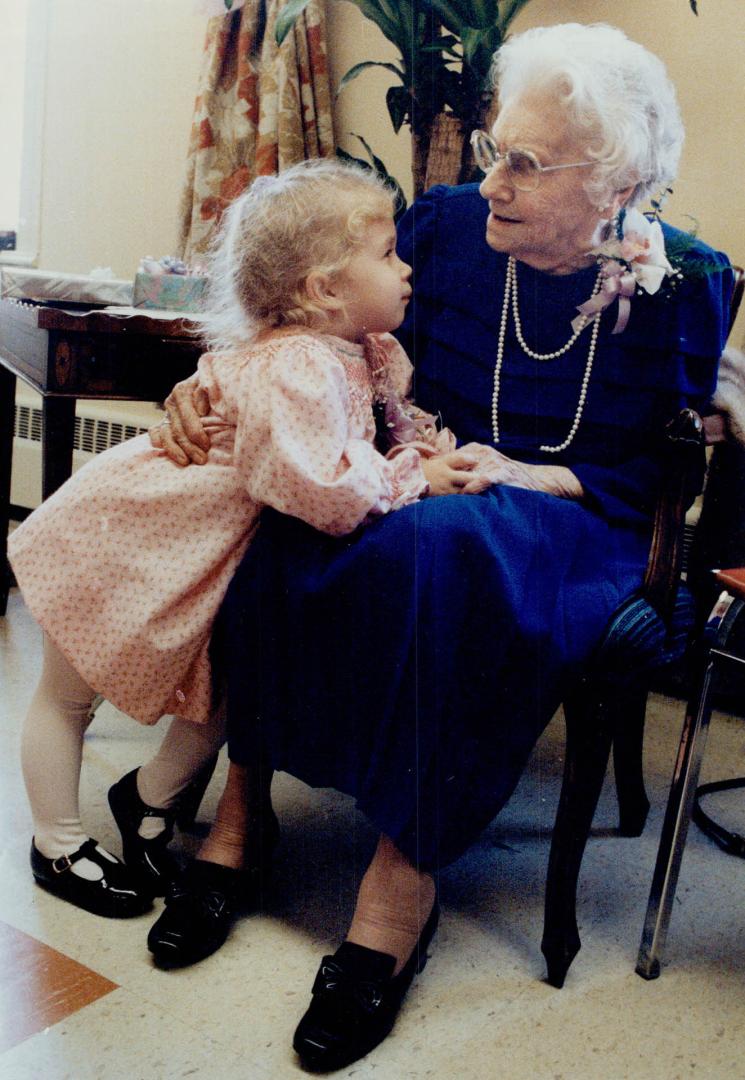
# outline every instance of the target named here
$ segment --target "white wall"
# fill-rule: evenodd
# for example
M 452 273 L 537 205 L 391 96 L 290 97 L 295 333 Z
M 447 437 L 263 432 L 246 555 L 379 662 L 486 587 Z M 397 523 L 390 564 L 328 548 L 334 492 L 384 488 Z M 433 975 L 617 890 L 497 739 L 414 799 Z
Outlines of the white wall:
M 51 0 L 42 187 L 40 268 L 84 273 L 96 266 L 111 266 L 116 276 L 131 278 L 142 255 L 159 256 L 175 251 L 177 235 L 177 209 L 182 183 L 198 72 L 206 24 L 188 0 Z

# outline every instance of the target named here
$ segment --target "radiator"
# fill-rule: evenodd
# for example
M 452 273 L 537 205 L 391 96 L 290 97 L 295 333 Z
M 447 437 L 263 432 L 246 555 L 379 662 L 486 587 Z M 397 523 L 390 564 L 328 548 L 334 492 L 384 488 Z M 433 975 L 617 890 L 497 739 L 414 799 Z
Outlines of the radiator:
M 163 413 L 154 403 L 100 400 L 79 400 L 76 405 L 73 459 L 73 471 L 77 470 L 97 453 L 145 431 L 162 417 Z M 11 505 L 32 509 L 41 502 L 41 431 L 42 423 L 41 396 L 18 379 L 16 392 L 11 490 Z

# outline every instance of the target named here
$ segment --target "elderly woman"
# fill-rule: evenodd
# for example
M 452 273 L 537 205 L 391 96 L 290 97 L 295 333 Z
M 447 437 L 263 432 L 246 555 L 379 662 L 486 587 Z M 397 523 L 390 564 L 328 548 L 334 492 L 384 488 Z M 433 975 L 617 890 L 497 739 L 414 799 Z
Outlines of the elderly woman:
M 293 1044 L 306 1066 L 335 1069 L 365 1054 L 387 1034 L 436 926 L 435 872 L 464 852 L 510 797 L 538 736 L 591 655 L 612 612 L 640 586 L 647 559 L 655 500 L 663 470 L 663 428 L 681 407 L 703 407 L 712 393 L 724 338 L 730 278 L 726 259 L 692 239 L 674 271 L 663 250 L 684 249 L 683 235 L 631 209 L 672 183 L 684 138 L 675 95 L 661 62 L 615 28 L 572 24 L 526 31 L 505 43 L 494 64 L 501 110 L 490 135 L 478 133 L 473 144 L 485 177 L 480 186 L 435 187 L 415 204 L 399 226 L 399 255 L 414 267 L 414 298 L 399 336 L 415 362 L 417 404 L 436 413 L 463 440 L 497 448 L 486 492 L 424 499 L 347 538 L 335 539 L 267 509 L 261 530 L 228 590 L 216 649 L 228 669 L 230 758 L 248 765 L 259 748 L 275 769 L 352 794 L 382 835 L 362 884 L 350 931 L 334 957 L 325 957 Z M 201 438 L 188 385 L 177 393 L 159 443 L 184 462 Z

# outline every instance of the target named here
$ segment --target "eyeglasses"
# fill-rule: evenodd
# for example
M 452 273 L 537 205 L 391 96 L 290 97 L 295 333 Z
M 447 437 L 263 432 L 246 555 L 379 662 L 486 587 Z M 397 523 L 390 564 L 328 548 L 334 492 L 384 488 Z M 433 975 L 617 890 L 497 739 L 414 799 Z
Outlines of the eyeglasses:
M 502 160 L 505 164 L 508 178 L 511 184 L 520 191 L 529 192 L 535 191 L 538 187 L 543 173 L 569 168 L 586 166 L 596 164 L 593 160 L 548 166 L 542 166 L 532 152 L 520 149 L 510 149 L 504 152 L 500 152 L 494 139 L 487 133 L 481 130 L 476 130 L 471 134 L 470 141 L 476 163 L 484 173 L 488 173 Z

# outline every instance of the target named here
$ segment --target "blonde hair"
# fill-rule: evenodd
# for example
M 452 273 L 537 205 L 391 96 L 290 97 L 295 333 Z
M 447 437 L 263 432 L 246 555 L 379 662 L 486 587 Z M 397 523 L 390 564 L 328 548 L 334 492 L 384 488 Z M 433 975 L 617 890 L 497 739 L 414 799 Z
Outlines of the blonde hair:
M 328 313 L 323 304 L 313 300 L 305 286 L 310 273 L 317 270 L 333 278 L 345 268 L 372 221 L 387 217 L 393 212 L 394 194 L 374 172 L 332 160 L 311 160 L 293 166 L 276 175 L 257 178 L 246 192 L 232 203 L 223 217 L 212 251 L 207 308 L 204 319 L 203 335 L 211 350 L 235 349 L 250 343 L 262 329 L 291 325 L 318 325 Z
M 622 31 L 609 25 L 568 23 L 534 28 L 509 38 L 495 55 L 492 74 L 502 106 L 536 89 L 551 88 L 567 109 L 569 120 L 578 134 L 587 138 L 587 156 L 598 161 L 585 185 L 589 196 L 601 203 L 608 195 L 632 185 L 633 190 L 627 206 L 635 205 L 669 185 L 675 179 L 685 134 L 675 92 L 662 61 L 641 45 L 627 38 Z

